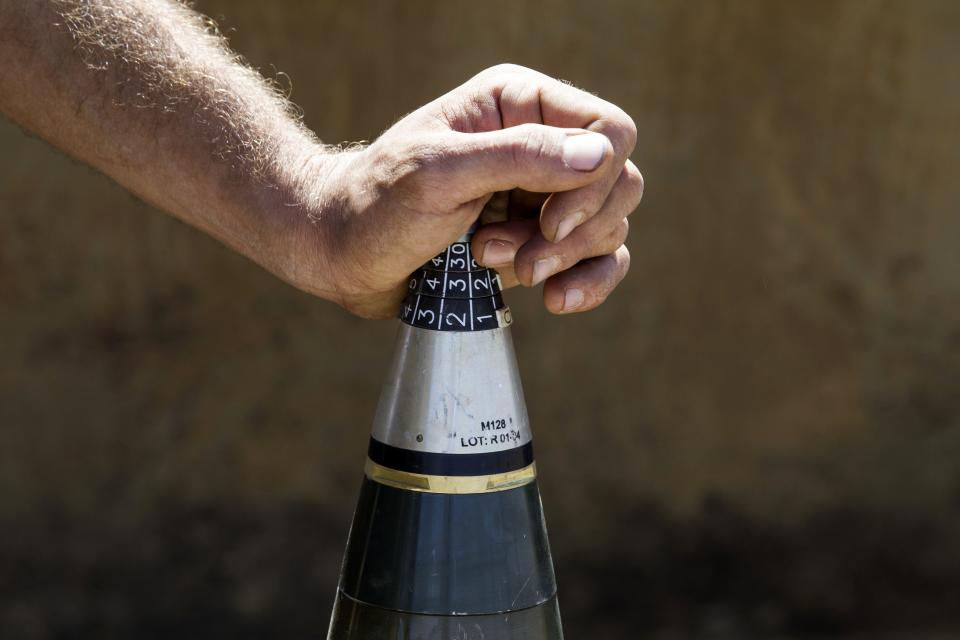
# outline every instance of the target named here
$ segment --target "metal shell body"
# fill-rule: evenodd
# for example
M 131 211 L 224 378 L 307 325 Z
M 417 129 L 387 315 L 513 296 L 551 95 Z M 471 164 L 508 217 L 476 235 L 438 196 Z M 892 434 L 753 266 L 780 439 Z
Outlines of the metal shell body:
M 374 421 L 372 436 L 377 440 L 395 447 L 418 451 L 453 454 L 467 454 L 509 450 L 532 442 L 529 422 L 509 328 L 470 332 L 445 332 L 424 330 L 402 323 L 395 353 Z
M 469 253 L 469 243 L 463 238 L 411 276 L 410 293 L 403 304 L 397 347 L 376 412 L 358 505 L 348 541 L 328 640 L 562 640 L 555 580 L 536 475 L 531 432 L 509 328 L 512 319 L 500 296 L 498 275 L 477 265 Z

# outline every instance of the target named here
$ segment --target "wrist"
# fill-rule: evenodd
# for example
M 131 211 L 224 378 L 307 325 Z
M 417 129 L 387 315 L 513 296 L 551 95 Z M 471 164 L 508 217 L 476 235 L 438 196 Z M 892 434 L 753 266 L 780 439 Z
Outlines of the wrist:
M 341 274 L 343 267 L 341 261 L 342 247 L 338 247 L 342 227 L 350 206 L 348 168 L 361 150 L 340 151 L 315 142 L 294 152 L 287 162 L 290 169 L 282 187 L 270 198 L 270 216 L 280 222 L 271 252 L 275 258 L 275 266 L 270 270 L 290 284 L 308 293 L 343 305 L 345 294 Z

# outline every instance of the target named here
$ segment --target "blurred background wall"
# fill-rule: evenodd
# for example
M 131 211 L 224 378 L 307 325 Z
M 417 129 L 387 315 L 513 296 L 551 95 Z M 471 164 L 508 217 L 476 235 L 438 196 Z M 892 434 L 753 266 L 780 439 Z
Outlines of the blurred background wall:
M 635 160 L 647 177 L 647 193 L 632 222 L 632 275 L 602 309 L 580 317 L 550 318 L 533 291 L 511 291 L 516 343 L 531 412 L 568 638 L 953 638 L 960 634 L 960 150 L 960 3 L 863 0 L 832 2 L 538 1 L 436 2 L 200 0 L 196 7 L 215 17 L 236 48 L 267 75 L 288 74 L 307 122 L 328 142 L 374 138 L 396 119 L 495 62 L 513 61 L 567 79 L 624 107 L 640 126 Z M 100 176 L 0 121 L 0 635 L 4 638 L 323 638 L 377 395 L 393 345 L 395 322 L 369 323 L 289 288 L 209 239 L 140 203 Z

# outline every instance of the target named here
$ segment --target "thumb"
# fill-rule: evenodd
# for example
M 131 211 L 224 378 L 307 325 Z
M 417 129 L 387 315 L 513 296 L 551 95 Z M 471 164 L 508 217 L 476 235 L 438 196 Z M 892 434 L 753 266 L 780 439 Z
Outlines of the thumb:
M 590 184 L 603 174 L 602 170 L 613 158 L 614 150 L 610 141 L 605 135 L 580 129 L 559 128 L 538 124 L 525 124 L 493 131 L 476 133 L 455 133 L 443 165 L 446 184 L 456 190 L 464 202 L 495 192 L 520 188 L 531 192 L 548 193 L 571 190 Z

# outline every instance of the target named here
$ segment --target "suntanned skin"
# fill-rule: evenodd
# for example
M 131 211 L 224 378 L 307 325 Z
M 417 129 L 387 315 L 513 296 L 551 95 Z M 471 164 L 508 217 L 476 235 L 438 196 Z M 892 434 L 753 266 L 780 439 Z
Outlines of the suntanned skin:
M 335 302 L 363 317 L 385 317 L 396 313 L 408 274 L 460 236 L 482 214 L 492 220 L 474 235 L 472 249 L 481 264 L 498 268 L 506 286 L 544 284 L 544 304 L 554 314 L 589 310 L 602 303 L 628 270 L 627 217 L 638 205 L 644 188 L 641 174 L 628 159 L 637 138 L 633 121 L 616 106 L 540 73 L 513 65 L 494 66 L 402 119 L 369 146 L 345 151 L 325 146 L 301 124 L 286 100 L 263 78 L 239 62 L 206 19 L 175 0 L 0 0 L 0 113 L 79 160 L 93 166 L 141 198 L 213 236 L 300 289 Z

